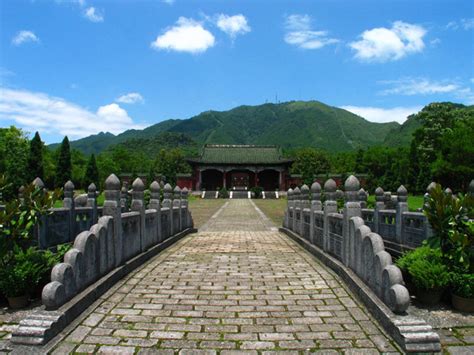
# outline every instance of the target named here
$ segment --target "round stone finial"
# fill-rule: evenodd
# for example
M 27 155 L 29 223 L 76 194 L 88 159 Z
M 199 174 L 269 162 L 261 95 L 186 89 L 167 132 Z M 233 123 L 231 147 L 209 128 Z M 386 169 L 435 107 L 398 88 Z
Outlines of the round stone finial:
M 143 191 L 145 187 L 143 181 L 138 177 L 133 181 L 132 186 L 133 191 Z
M 293 198 L 293 189 L 291 188 L 289 188 L 287 194 L 287 200 L 292 200 Z
M 434 189 L 436 188 L 437 184 L 435 182 L 431 182 L 428 186 L 427 188 L 427 192 L 429 193 Z
M 301 193 L 301 189 L 300 191 L 299 187 L 296 187 L 293 192 L 293 197 L 294 195 L 295 199 L 298 199 Z
M 302 184 L 301 191 L 302 192 L 309 192 L 309 188 L 305 183 L 303 186 Z
M 367 195 L 366 191 L 362 188 L 358 190 L 358 196 L 360 201 L 366 201 L 367 199 Z
M 381 187 L 377 187 L 375 191 L 375 195 L 378 196 L 383 196 L 384 192 L 384 191 Z
M 360 182 L 359 181 L 354 175 L 350 175 L 346 180 L 344 186 L 345 191 L 347 192 L 352 191 L 350 192 L 354 191 L 354 192 L 359 190 L 360 186 Z
M 397 190 L 397 195 L 400 196 L 406 196 L 408 193 L 407 189 L 403 186 L 405 185 L 400 185 L 400 186 Z
M 188 191 L 187 187 L 185 187 L 181 190 L 183 191 L 181 192 L 188 193 L 189 189 Z
M 174 189 L 174 192 L 181 192 L 181 190 L 177 184 Z
M 168 183 L 164 185 L 164 191 L 167 192 L 171 192 L 173 191 L 172 186 Z
M 73 191 L 74 189 L 74 185 L 72 181 L 70 180 L 69 180 L 65 183 L 64 188 L 64 190 L 67 191 Z
M 37 177 L 33 180 L 32 184 L 37 188 L 40 188 L 41 189 L 45 187 L 44 183 L 41 178 Z
M 471 181 L 468 188 L 470 194 L 473 195 L 474 195 L 474 179 L 472 180 Z
M 88 187 L 88 192 L 95 192 L 97 189 L 96 185 L 93 183 L 91 183 Z
M 160 186 L 158 182 L 157 181 L 153 181 L 150 185 L 150 190 L 153 192 L 159 192 L 160 190 Z
M 311 186 L 311 192 L 314 193 L 320 193 L 321 191 L 321 186 L 316 180 Z
M 114 174 L 112 174 L 106 179 L 105 184 L 105 189 L 108 190 L 120 190 L 120 181 L 116 175 Z
M 330 179 L 325 182 L 324 187 L 325 192 L 335 192 L 337 188 L 336 182 L 332 179 Z

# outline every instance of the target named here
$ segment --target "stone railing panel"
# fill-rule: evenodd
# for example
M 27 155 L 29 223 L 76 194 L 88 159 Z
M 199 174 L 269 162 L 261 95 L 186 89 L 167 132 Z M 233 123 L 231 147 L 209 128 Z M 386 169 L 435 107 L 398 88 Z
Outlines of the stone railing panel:
M 330 213 L 327 220 L 328 226 L 328 239 L 329 252 L 340 260 L 342 260 L 343 256 L 343 236 L 342 232 L 343 228 L 343 215 L 336 213 Z
M 314 237 L 312 243 L 315 244 L 321 248 L 323 248 L 324 242 L 324 215 L 323 211 L 314 211 L 313 213 L 314 223 L 314 227 L 313 235 Z
M 122 214 L 122 227 L 123 253 L 123 257 L 127 260 L 141 252 L 140 237 L 140 212 L 127 212 Z

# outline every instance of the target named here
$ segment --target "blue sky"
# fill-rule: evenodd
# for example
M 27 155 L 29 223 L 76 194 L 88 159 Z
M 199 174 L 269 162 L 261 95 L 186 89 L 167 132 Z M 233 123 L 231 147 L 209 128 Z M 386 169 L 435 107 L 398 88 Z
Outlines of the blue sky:
M 60 141 L 66 133 L 72 140 L 102 131 L 118 133 L 129 128 L 141 128 L 169 118 L 187 118 L 206 110 L 226 110 L 242 104 L 254 105 L 268 102 L 296 100 L 316 100 L 353 111 L 372 121 L 403 121 L 407 115 L 434 101 L 451 101 L 474 105 L 474 2 L 450 0 L 411 1 L 261 1 L 109 0 L 0 0 L 0 122 L 2 127 L 15 125 L 33 133 L 38 130 L 47 143 Z

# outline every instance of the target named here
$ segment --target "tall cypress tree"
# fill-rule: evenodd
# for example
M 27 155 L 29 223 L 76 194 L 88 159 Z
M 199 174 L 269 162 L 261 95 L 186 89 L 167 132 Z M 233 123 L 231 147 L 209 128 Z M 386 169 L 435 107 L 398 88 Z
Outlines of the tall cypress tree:
M 27 171 L 29 182 L 32 182 L 36 177 L 40 177 L 43 181 L 44 179 L 43 156 L 43 149 L 42 142 L 40 136 L 38 132 L 36 132 L 33 139 L 30 142 L 30 147 L 28 159 Z
M 61 144 L 57 163 L 56 167 L 55 184 L 56 187 L 63 187 L 66 182 L 71 179 L 72 173 L 72 168 L 70 146 L 69 141 L 67 135 L 63 140 Z
M 85 189 L 92 183 L 94 183 L 98 189 L 99 187 L 99 173 L 96 162 L 95 156 L 96 155 L 92 154 L 91 155 L 87 164 L 87 165 L 83 181 L 83 185 Z

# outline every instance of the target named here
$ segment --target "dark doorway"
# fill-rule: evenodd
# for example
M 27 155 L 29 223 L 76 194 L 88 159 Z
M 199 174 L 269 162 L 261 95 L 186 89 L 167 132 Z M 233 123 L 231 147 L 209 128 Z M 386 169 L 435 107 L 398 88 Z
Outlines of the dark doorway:
M 221 171 L 213 169 L 208 169 L 201 172 L 201 189 L 204 189 L 208 191 L 216 191 L 223 187 L 223 174 Z
M 258 173 L 258 186 L 262 187 L 264 191 L 274 191 L 279 189 L 279 172 L 275 170 L 264 170 Z

